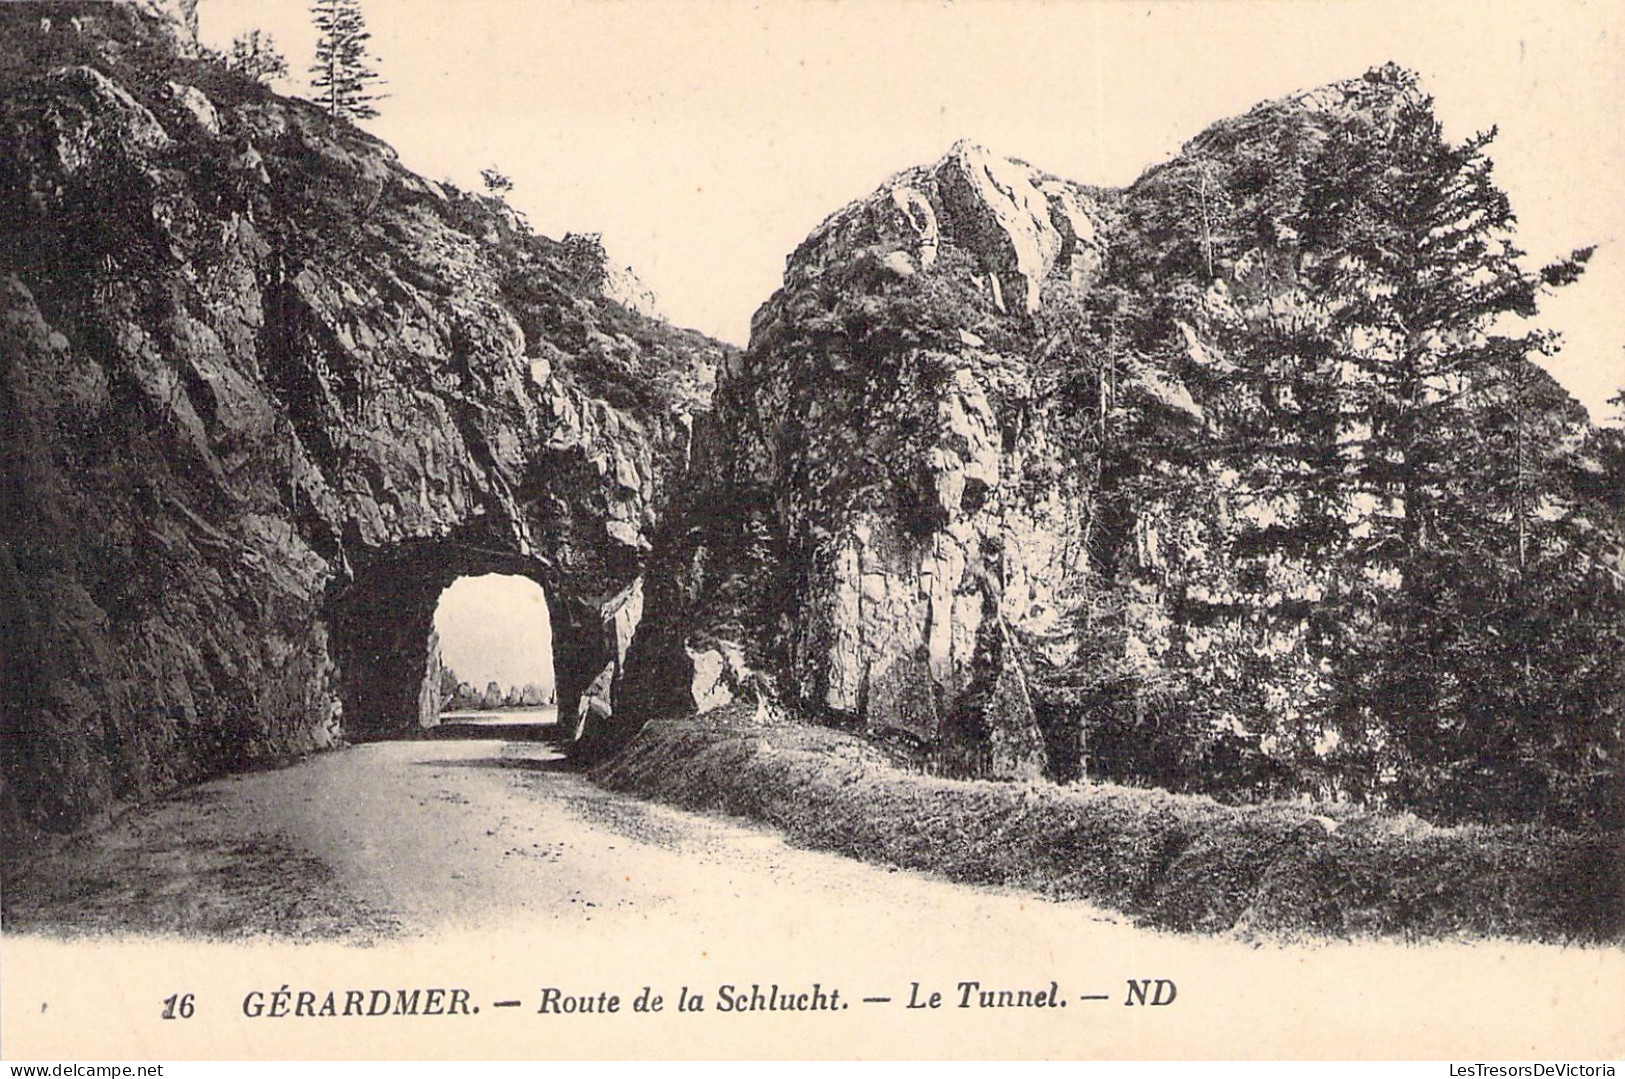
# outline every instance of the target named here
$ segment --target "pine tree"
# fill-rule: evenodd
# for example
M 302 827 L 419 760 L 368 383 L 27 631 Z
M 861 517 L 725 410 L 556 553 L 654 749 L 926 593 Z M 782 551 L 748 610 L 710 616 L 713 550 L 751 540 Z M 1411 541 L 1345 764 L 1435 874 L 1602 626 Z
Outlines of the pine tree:
M 359 120 L 379 115 L 372 103 L 385 97 L 373 91 L 380 78 L 372 66 L 377 61 L 368 55 L 367 43 L 372 35 L 366 30 L 359 0 L 318 0 L 310 10 L 319 35 L 314 62 L 310 70 L 317 99 L 334 119 Z
M 1625 610 L 1605 554 L 1619 529 L 1606 495 L 1615 442 L 1593 435 L 1595 466 L 1575 461 L 1585 417 L 1532 359 L 1556 347 L 1551 335 L 1517 328 L 1544 293 L 1578 277 L 1590 251 L 1530 273 L 1512 239 L 1515 217 L 1491 174 L 1491 131 L 1457 144 L 1446 140 L 1414 75 L 1389 65 L 1346 87 L 1346 100 L 1330 108 L 1276 102 L 1196 139 L 1179 159 L 1142 177 L 1125 208 L 1121 234 L 1082 322 L 1074 384 L 1101 390 L 1078 396 L 1072 412 L 1094 418 L 1111 379 L 1129 396 L 1139 370 L 1184 382 L 1202 408 L 1198 424 L 1170 425 L 1142 406 L 1115 420 L 1103 448 L 1102 507 L 1167 533 L 1183 523 L 1246 520 L 1205 530 L 1196 543 L 1163 543 L 1162 565 L 1136 566 L 1138 540 L 1113 527 L 1119 576 L 1140 575 L 1187 608 L 1173 623 L 1207 623 L 1209 642 L 1188 656 L 1173 637 L 1151 673 L 1119 678 L 1108 663 L 1068 672 L 1067 690 L 1080 701 L 1109 687 L 1132 707 L 1106 706 L 1107 728 L 1088 727 L 1092 756 L 1109 770 L 1111 723 L 1123 728 L 1128 773 L 1162 775 L 1171 756 L 1147 745 L 1175 734 L 1181 771 L 1217 786 L 1232 749 L 1243 754 L 1238 782 L 1262 790 L 1285 765 L 1295 785 L 1487 817 L 1564 812 L 1603 821 L 1621 812 L 1621 715 L 1625 710 Z M 1107 656 L 1125 631 L 1120 621 L 1094 620 L 1083 654 Z M 1179 702 L 1172 720 L 1152 716 L 1159 693 Z M 1228 743 L 1203 732 L 1217 724 L 1240 735 Z M 1131 306 L 1110 301 L 1114 289 L 1137 297 Z M 1277 687 L 1273 702 L 1256 697 L 1260 685 Z
M 227 60 L 228 67 L 256 81 L 263 82 L 286 77 L 288 73 L 288 64 L 277 48 L 272 35 L 255 28 L 233 39 L 232 51 Z
M 600 233 L 571 233 L 566 234 L 560 242 L 564 264 L 571 277 L 584 288 L 595 291 L 602 289 L 607 277 L 607 256 Z
M 512 190 L 514 185 L 512 179 L 500 171 L 495 165 L 481 170 L 481 177 L 487 191 L 494 195 L 501 195 Z
M 1407 804 L 1455 804 L 1457 794 L 1491 775 L 1528 775 L 1527 756 L 1543 738 L 1541 709 L 1553 710 L 1539 668 L 1552 673 L 1542 638 L 1548 610 L 1564 601 L 1533 586 L 1536 556 L 1565 551 L 1540 518 L 1554 478 L 1537 460 L 1558 441 L 1548 424 L 1556 402 L 1541 399 L 1532 356 L 1550 351 L 1554 339 L 1538 331 L 1506 332 L 1510 316 L 1531 317 L 1541 293 L 1578 277 L 1589 249 L 1534 274 L 1524 269 L 1511 238 L 1515 219 L 1486 154 L 1494 130 L 1455 145 L 1446 140 L 1414 75 L 1389 66 L 1366 77 L 1391 95 L 1392 108 L 1357 113 L 1331 138 L 1304 222 L 1325 252 L 1314 273 L 1334 304 L 1329 338 L 1343 382 L 1340 480 L 1348 494 L 1352 561 L 1339 579 L 1345 721 L 1381 733 L 1384 782 Z

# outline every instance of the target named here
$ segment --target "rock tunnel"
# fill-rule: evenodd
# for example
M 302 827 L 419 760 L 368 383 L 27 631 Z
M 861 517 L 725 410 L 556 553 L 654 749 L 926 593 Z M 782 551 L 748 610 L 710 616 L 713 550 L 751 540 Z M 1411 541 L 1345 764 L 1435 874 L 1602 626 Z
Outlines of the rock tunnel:
M 572 265 L 567 246 L 535 232 L 505 202 L 412 174 L 389 146 L 297 99 L 224 93 L 230 76 L 127 5 L 103 5 L 14 73 L 35 88 L 0 102 L 0 515 L 0 845 L 80 828 L 103 813 L 215 775 L 286 760 L 348 741 L 406 736 L 423 728 L 433 614 L 440 592 L 459 577 L 502 572 L 534 580 L 548 597 L 561 721 L 581 749 L 609 728 L 625 653 L 643 609 L 642 576 L 727 346 L 626 305 Z M 0 37 L 35 43 L 39 20 L 0 20 Z M 143 66 L 161 57 L 164 79 Z
M 370 554 L 353 567 L 353 578 L 334 588 L 329 598 L 331 645 L 338 668 L 343 732 L 351 741 L 408 737 L 439 723 L 439 661 L 431 642 L 436 609 L 445 590 L 461 578 L 495 574 L 524 578 L 539 585 L 546 599 L 559 718 L 565 738 L 575 747 L 589 750 L 604 733 L 602 721 L 610 717 L 627 649 L 641 613 L 641 577 L 607 576 L 588 589 L 561 572 L 551 559 L 501 547 L 489 534 L 465 533 L 443 539 L 414 541 Z

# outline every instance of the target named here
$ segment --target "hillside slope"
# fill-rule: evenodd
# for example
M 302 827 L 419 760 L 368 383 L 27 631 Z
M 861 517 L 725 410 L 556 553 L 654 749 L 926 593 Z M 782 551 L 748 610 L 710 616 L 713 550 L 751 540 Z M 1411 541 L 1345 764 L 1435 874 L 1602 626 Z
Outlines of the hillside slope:
M 1618 822 L 1625 809 L 1625 578 L 1618 447 L 1533 360 L 1553 342 L 1507 324 L 1534 313 L 1539 294 L 1579 274 L 1588 252 L 1538 272 L 1522 269 L 1482 140 L 1446 144 L 1415 76 L 1390 66 L 1219 122 L 1124 191 L 1094 189 L 963 143 L 932 166 L 904 171 L 826 220 L 788 259 L 782 289 L 757 312 L 749 348 L 719 373 L 714 410 L 695 437 L 704 472 L 656 544 L 644 627 L 627 673 L 643 716 L 700 711 L 740 698 L 909 743 L 947 775 L 1115 779 L 1238 797 L 1306 794 L 1412 807 L 1437 815 Z
M 136 5 L 62 4 L 0 7 L 0 489 L 0 649 L 4 816 L 9 834 L 72 828 L 107 807 L 216 772 L 330 745 L 340 738 L 401 732 L 419 723 L 430 619 L 440 589 L 461 573 L 502 571 L 535 577 L 552 601 L 561 702 L 573 715 L 586 689 L 600 714 L 634 623 L 642 561 L 668 485 L 685 461 L 691 416 L 703 410 L 723 346 L 628 310 L 585 285 L 561 245 L 535 235 L 501 201 L 451 190 L 403 169 L 388 146 L 304 102 L 280 98 L 201 53 L 181 23 Z

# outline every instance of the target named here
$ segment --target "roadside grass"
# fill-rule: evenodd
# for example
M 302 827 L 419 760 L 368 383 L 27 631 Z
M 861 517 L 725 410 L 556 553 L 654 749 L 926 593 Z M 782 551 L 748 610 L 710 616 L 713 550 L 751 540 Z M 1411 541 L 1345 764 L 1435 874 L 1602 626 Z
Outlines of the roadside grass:
M 1284 802 L 1232 807 L 1205 797 L 1101 783 L 1057 785 L 943 779 L 911 771 L 903 758 L 868 740 L 824 727 L 795 724 L 761 726 L 727 710 L 701 719 L 650 722 L 624 750 L 592 769 L 591 778 L 607 787 L 699 810 L 732 814 L 773 825 L 798 845 L 968 882 L 1027 888 L 1058 899 L 1082 899 L 1127 913 L 1142 924 L 1167 929 L 1290 938 L 1398 936 L 1407 940 L 1498 937 L 1564 943 L 1620 941 L 1625 935 L 1625 836 L 1618 832 L 1570 832 L 1542 826 L 1434 826 L 1410 815 Z

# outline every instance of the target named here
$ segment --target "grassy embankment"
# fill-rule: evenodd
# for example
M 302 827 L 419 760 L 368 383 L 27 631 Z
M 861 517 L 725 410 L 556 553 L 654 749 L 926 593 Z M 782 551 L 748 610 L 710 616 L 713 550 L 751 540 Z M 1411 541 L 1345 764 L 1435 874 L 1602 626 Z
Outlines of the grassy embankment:
M 722 811 L 780 828 L 791 843 L 967 882 L 1025 887 L 1059 899 L 1081 899 L 1128 913 L 1143 925 L 1182 930 L 1229 931 L 1285 936 L 1507 937 L 1561 942 L 1625 939 L 1625 839 L 1619 832 L 1583 834 L 1536 826 L 1433 826 L 1412 816 L 1296 803 L 1232 806 L 1204 797 L 1106 784 L 1063 786 L 941 779 L 911 771 L 873 742 L 826 728 L 799 725 L 755 726 L 720 713 L 704 720 L 653 722 L 622 752 L 593 769 L 593 778 L 608 787 L 703 811 Z

